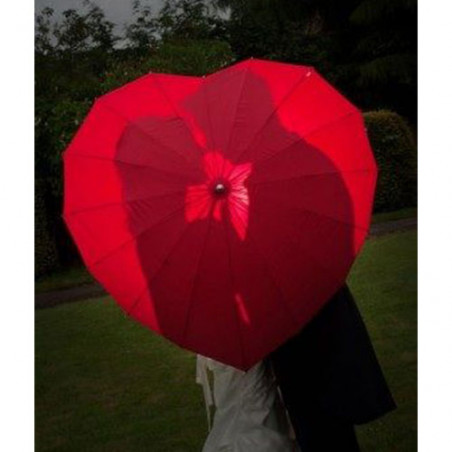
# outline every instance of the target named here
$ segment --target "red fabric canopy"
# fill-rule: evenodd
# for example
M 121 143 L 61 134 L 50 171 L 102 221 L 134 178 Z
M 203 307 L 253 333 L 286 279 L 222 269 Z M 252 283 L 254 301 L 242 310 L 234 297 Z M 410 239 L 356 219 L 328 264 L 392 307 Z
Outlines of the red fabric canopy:
M 302 328 L 341 286 L 366 237 L 370 219 L 377 171 L 359 110 L 337 93 L 313 68 L 251 59 L 202 78 L 150 73 L 98 99 L 64 155 L 65 179 L 64 217 L 88 269 L 130 316 L 181 346 L 242 369 L 246 370 Z

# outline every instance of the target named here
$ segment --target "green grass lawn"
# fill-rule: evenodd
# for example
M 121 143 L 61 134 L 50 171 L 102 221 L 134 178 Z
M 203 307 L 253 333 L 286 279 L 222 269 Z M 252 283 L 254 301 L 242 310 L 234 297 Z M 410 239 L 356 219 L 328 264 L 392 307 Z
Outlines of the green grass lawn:
M 388 212 L 383 212 L 372 215 L 372 224 L 382 223 L 383 222 L 394 221 L 404 219 L 417 217 L 417 207 L 410 207 L 394 211 Z
M 416 230 L 383 236 L 369 241 L 354 266 L 350 277 L 349 282 L 367 326 L 390 387 L 398 406 L 397 410 L 374 422 L 358 428 L 360 443 L 364 451 L 415 451 L 417 442 L 417 249 Z
M 39 293 L 66 289 L 72 287 L 76 287 L 87 284 L 93 283 L 94 279 L 85 267 L 81 265 L 75 265 L 69 268 L 63 269 L 42 277 L 35 282 L 35 292 Z
M 110 298 L 106 297 L 36 311 L 36 451 L 109 451 L 200 452 L 207 431 L 202 392 L 194 382 L 195 356 L 180 349 L 146 330 L 123 315 Z M 353 269 L 349 281 L 374 342 L 376 350 L 399 408 L 378 421 L 357 428 L 362 451 L 416 451 L 416 360 L 417 356 L 416 333 L 416 230 L 388 235 L 368 241 Z

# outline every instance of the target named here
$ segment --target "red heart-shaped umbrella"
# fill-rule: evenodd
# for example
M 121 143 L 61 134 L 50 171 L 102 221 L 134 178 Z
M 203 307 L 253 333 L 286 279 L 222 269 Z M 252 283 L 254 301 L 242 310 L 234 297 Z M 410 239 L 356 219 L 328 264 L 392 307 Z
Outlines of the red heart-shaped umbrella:
M 367 233 L 376 181 L 376 167 L 359 110 L 338 93 L 311 68 L 258 60 L 248 60 L 203 78 L 156 74 L 149 74 L 98 99 L 64 155 L 65 169 L 65 194 L 64 217 L 89 270 L 129 315 L 181 346 L 244 370 L 250 367 L 303 327 L 343 283 Z

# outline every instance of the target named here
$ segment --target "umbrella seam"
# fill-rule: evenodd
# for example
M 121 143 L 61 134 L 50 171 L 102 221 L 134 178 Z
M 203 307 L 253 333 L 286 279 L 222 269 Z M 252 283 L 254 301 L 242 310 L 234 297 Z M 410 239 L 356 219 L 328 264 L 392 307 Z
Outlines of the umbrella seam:
M 253 182 L 249 183 L 249 187 L 264 185 L 275 183 L 284 182 L 301 179 L 306 178 L 318 177 L 327 175 L 337 175 L 359 173 L 366 173 L 374 171 L 369 168 L 361 168 L 363 169 L 358 169 L 342 171 L 338 169 L 337 171 L 333 171 L 318 173 L 308 174 L 304 174 L 283 179 L 266 180 L 259 182 Z
M 271 159 L 282 152 L 301 141 L 305 141 L 306 142 L 305 138 L 322 130 L 338 123 L 347 118 L 351 116 L 358 115 L 360 116 L 361 114 L 358 109 L 355 111 L 351 111 L 339 117 L 334 119 L 333 121 L 327 122 L 301 135 L 295 134 L 299 137 L 290 144 L 281 149 L 279 149 L 272 154 L 261 159 L 255 160 L 255 165 L 257 166 Z
M 248 60 L 245 68 L 243 71 L 243 76 L 239 94 L 237 99 L 237 103 L 235 107 L 234 115 L 233 116 L 234 120 L 231 126 L 228 138 L 227 146 L 225 147 L 224 152 L 225 159 L 223 161 L 221 170 L 220 175 L 223 175 L 227 154 L 229 150 L 234 129 L 236 123 L 238 108 L 243 96 L 244 88 L 246 80 L 249 75 L 249 68 L 251 60 Z M 229 174 L 224 176 L 228 179 Z
M 155 85 L 159 87 L 168 103 L 171 107 L 176 115 L 176 116 L 180 118 L 185 127 L 188 131 L 194 143 L 198 143 L 197 142 L 191 129 L 184 118 L 178 110 L 168 95 L 162 84 L 158 79 L 158 75 L 154 73 L 150 74 L 150 76 L 151 80 L 153 80 Z M 200 155 L 204 154 L 200 151 Z
M 90 264 L 92 267 L 99 265 L 102 261 L 110 256 L 128 244 L 134 241 L 142 235 L 147 233 L 154 228 L 166 222 L 170 221 L 173 217 L 186 208 L 185 202 L 184 205 L 174 210 L 170 213 L 161 219 L 156 223 L 153 224 L 141 231 L 136 235 L 125 241 L 118 246 L 111 250 L 107 252 L 107 253 Z M 204 202 L 204 200 L 197 200 L 198 203 Z M 80 222 L 80 218 L 76 220 Z
M 213 216 L 211 213 L 209 216 L 209 222 L 205 237 L 204 242 L 202 246 L 199 258 L 196 265 L 197 269 L 190 291 L 184 327 L 182 334 L 181 343 L 185 343 L 187 338 L 188 330 L 189 325 L 191 320 L 193 306 L 195 301 L 194 298 L 195 288 L 198 282 L 199 271 L 199 267 L 205 252 L 207 246 L 208 238 L 211 232 L 211 228 L 213 220 Z
M 176 176 L 182 179 L 187 180 L 191 179 L 188 177 L 182 177 L 185 175 L 182 173 L 178 173 L 165 170 L 159 169 L 153 166 L 147 165 L 143 165 L 125 161 L 120 159 L 114 158 L 109 158 L 92 154 L 88 154 L 77 152 L 71 152 L 65 156 L 65 158 L 80 157 L 80 158 L 93 159 L 107 161 L 135 167 L 143 168 L 147 169 L 172 176 Z
M 158 199 L 173 196 L 178 194 L 182 194 L 186 192 L 186 190 L 180 190 L 172 192 L 153 196 L 149 196 L 142 198 L 138 198 L 126 200 L 128 202 L 118 202 L 101 204 L 88 207 L 81 209 L 71 211 L 64 214 L 67 216 L 78 215 L 78 214 L 95 210 L 102 210 L 100 209 L 116 206 L 125 206 L 143 201 L 146 201 L 152 199 Z
M 325 266 L 318 261 L 316 257 L 312 255 L 310 251 L 308 251 L 306 247 L 302 246 L 298 241 L 290 240 L 290 242 L 297 246 L 300 250 L 305 252 L 312 260 L 314 262 L 322 269 L 328 273 L 336 283 L 338 283 L 342 284 L 342 281 L 338 280 L 336 276 L 331 272 L 331 269 Z
M 235 159 L 236 162 L 238 162 L 242 156 L 246 153 L 253 143 L 256 138 L 264 129 L 270 120 L 287 100 L 291 97 L 298 87 L 302 85 L 309 78 L 310 70 L 312 73 L 312 69 L 309 69 L 309 71 L 301 76 L 299 80 L 294 85 L 292 89 L 290 89 L 279 103 L 272 111 L 265 121 L 253 135 L 247 147 L 241 151 Z
M 273 282 L 273 284 L 277 291 L 280 295 L 282 300 L 282 305 L 290 322 L 296 326 L 299 324 L 296 322 L 294 314 L 288 304 L 284 294 L 280 286 L 279 285 L 280 283 L 275 276 L 271 270 L 270 266 L 267 260 L 258 246 L 256 240 L 248 235 L 248 240 L 249 238 L 250 243 L 254 243 L 253 247 L 257 253 L 257 254 L 261 256 L 262 261 L 264 264 L 268 274 L 270 278 Z M 237 216 L 238 221 L 242 221 L 240 217 L 241 216 Z
M 210 109 L 207 100 L 208 84 L 206 84 L 206 78 L 204 78 L 201 86 L 205 89 L 202 90 L 203 95 L 202 97 L 204 101 L 205 108 L 208 120 L 207 121 L 209 129 L 210 136 L 210 140 L 212 147 L 212 149 L 215 149 L 215 141 L 214 137 L 212 124 L 210 114 Z
M 140 130 L 144 134 L 164 148 L 176 153 L 178 155 L 190 165 L 190 161 L 185 157 L 185 155 L 179 152 L 174 148 L 168 146 L 164 144 L 159 140 L 157 139 L 142 127 L 137 124 L 130 118 L 122 113 L 114 107 L 110 105 L 105 99 L 100 98 L 96 101 L 96 105 L 104 108 L 124 119 L 127 124 Z M 201 151 L 198 155 L 202 155 Z
M 101 263 L 106 259 L 128 244 L 135 241 L 139 237 L 147 233 L 155 227 L 160 225 L 169 221 L 176 215 L 186 207 L 184 206 L 176 209 L 162 219 L 158 222 L 154 223 L 150 226 L 145 228 L 144 230 L 139 232 L 137 235 L 133 236 L 122 243 L 91 263 L 89 264 L 93 267 L 97 266 Z M 78 218 L 77 221 L 81 221 Z
M 164 267 L 165 263 L 171 255 L 176 250 L 183 238 L 187 233 L 189 229 L 194 223 L 187 223 L 183 230 L 177 239 L 172 245 L 168 251 L 165 256 L 161 261 L 155 272 L 150 279 L 147 279 L 145 284 L 143 290 L 140 291 L 139 295 L 130 308 L 126 311 L 127 315 L 131 315 L 133 311 L 137 306 L 139 301 L 145 292 L 147 288 L 151 289 L 150 286 L 151 284 L 160 273 Z
M 232 265 L 231 249 L 229 233 L 227 229 L 226 221 L 223 221 L 223 227 L 226 240 L 227 253 L 229 270 L 232 293 L 232 296 L 235 297 L 234 282 L 233 270 Z M 232 308 L 234 312 L 234 317 L 236 320 L 237 331 L 238 331 L 239 342 L 241 346 L 241 356 L 242 366 L 246 368 L 246 361 L 245 348 L 241 328 L 241 324 L 237 310 L 237 307 L 235 303 L 233 303 Z
M 355 224 L 350 223 L 333 217 L 319 212 L 317 212 L 311 209 L 307 209 L 299 207 L 290 207 L 288 206 L 290 210 L 294 210 L 298 211 L 305 212 L 321 217 L 326 218 L 337 223 L 345 225 L 349 227 L 350 228 L 358 229 L 368 233 L 369 229 L 368 227 L 365 227 L 361 225 Z

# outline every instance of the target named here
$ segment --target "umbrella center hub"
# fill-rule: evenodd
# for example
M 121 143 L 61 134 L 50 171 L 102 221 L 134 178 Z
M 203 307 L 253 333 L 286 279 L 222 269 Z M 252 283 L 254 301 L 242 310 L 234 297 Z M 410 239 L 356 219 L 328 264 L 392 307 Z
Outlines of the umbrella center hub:
M 212 185 L 212 193 L 217 197 L 221 197 L 226 196 L 229 190 L 229 185 L 227 182 L 223 181 L 219 180 L 221 181 L 215 181 Z

